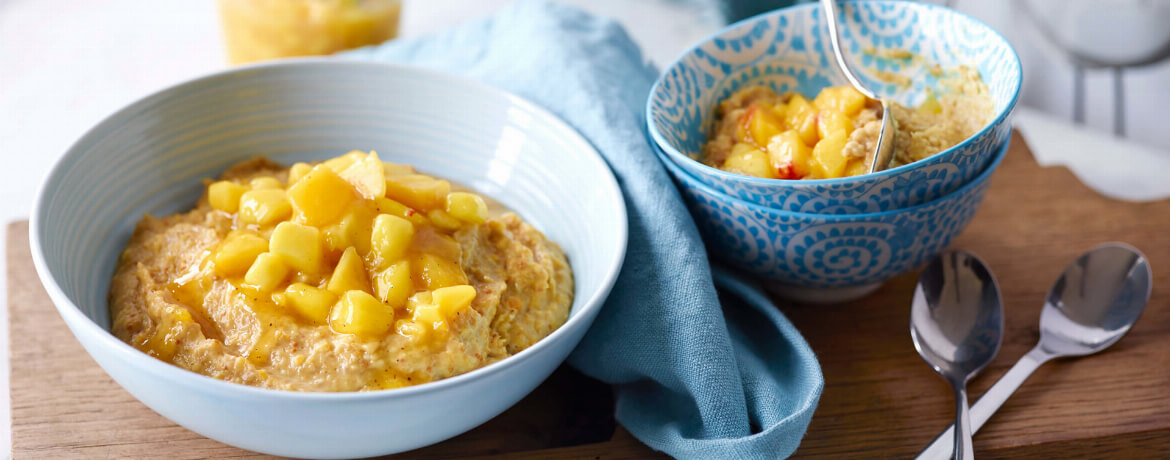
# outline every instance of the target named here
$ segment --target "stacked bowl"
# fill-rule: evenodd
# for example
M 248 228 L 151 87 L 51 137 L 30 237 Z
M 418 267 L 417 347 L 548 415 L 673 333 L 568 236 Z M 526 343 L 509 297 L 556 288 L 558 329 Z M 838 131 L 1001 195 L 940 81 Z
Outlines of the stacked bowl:
M 990 177 L 1006 153 L 1011 134 L 1010 118 L 1023 78 L 1018 57 L 1006 40 L 987 25 L 953 10 L 928 4 L 892 1 L 847 2 L 840 10 L 842 45 L 848 59 L 865 84 L 879 94 L 911 107 L 921 104 L 939 83 L 928 66 L 886 57 L 872 50 L 901 49 L 946 69 L 963 65 L 978 71 L 994 104 L 993 120 L 965 141 L 927 158 L 877 173 L 835 179 L 787 180 L 749 177 L 710 167 L 697 160 L 713 124 L 716 106 L 736 91 L 752 85 L 767 85 L 780 94 L 794 91 L 810 97 L 826 87 L 848 84 L 836 69 L 821 7 L 806 5 L 774 11 L 733 24 L 690 49 L 667 69 L 652 88 L 646 110 L 648 130 L 657 154 L 675 180 L 714 257 L 767 280 L 773 289 L 791 298 L 814 301 L 835 301 L 866 295 L 883 282 L 914 269 L 944 249 L 972 218 L 986 191 Z M 889 83 L 891 73 L 910 78 L 909 86 Z

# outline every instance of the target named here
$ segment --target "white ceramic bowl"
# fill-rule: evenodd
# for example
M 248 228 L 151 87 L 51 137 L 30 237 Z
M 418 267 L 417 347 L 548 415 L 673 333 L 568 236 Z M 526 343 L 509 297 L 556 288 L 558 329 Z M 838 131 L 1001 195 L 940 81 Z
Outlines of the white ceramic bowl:
M 243 448 L 276 455 L 330 458 L 374 456 L 408 450 L 447 439 L 481 424 L 511 406 L 543 381 L 570 353 L 594 320 L 622 265 L 627 239 L 626 210 L 615 178 L 593 147 L 569 126 L 527 101 L 477 82 L 408 66 L 320 59 L 291 61 L 231 70 L 184 83 L 139 100 L 98 124 L 69 149 L 42 185 L 31 220 L 30 239 L 37 272 L 60 314 L 89 354 L 126 390 L 163 416 L 202 435 Z M 117 258 L 142 213 L 162 215 L 190 209 L 201 192 L 200 179 L 215 176 L 233 163 L 261 154 L 282 162 L 324 159 L 354 149 L 375 150 L 386 160 L 416 165 L 419 169 L 467 184 L 511 207 L 563 247 L 575 272 L 576 294 L 568 322 L 539 343 L 509 358 L 463 375 L 403 389 L 348 393 L 301 393 L 261 389 L 216 380 L 155 360 L 111 335 L 107 294 Z

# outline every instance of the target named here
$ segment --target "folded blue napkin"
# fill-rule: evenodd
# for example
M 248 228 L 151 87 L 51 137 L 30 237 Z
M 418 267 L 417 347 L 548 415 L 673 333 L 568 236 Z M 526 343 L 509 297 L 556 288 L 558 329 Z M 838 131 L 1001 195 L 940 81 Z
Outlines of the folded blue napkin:
M 646 136 L 643 107 L 657 73 L 619 24 L 561 4 L 520 0 L 487 20 L 465 24 L 433 36 L 396 41 L 343 54 L 344 58 L 404 62 L 472 77 L 512 92 L 538 103 L 576 127 L 602 153 L 621 184 L 628 208 L 629 242 L 624 266 L 596 322 L 569 359 L 571 364 L 586 374 L 614 385 L 617 421 L 652 448 L 680 458 L 780 458 L 790 455 L 799 445 L 820 395 L 824 382 L 815 356 L 798 332 L 756 288 L 721 270 L 712 271 L 697 230 L 669 176 L 652 152 Z M 715 284 L 739 297 L 721 304 Z

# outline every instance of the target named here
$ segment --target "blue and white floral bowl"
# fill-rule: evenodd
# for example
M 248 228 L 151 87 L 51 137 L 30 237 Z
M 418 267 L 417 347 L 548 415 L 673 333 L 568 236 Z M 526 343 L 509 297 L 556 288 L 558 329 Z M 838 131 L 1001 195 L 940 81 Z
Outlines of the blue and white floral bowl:
M 905 49 L 945 68 L 965 65 L 977 69 L 989 88 L 997 112 L 991 123 L 966 141 L 927 159 L 874 174 L 826 180 L 782 180 L 748 177 L 713 168 L 696 161 L 713 122 L 714 108 L 732 93 L 747 85 L 768 85 L 778 92 L 796 91 L 813 96 L 824 87 L 847 84 L 835 69 L 820 7 L 814 4 L 787 8 L 750 18 L 732 25 L 689 50 L 665 71 L 652 89 L 646 110 L 649 133 L 670 160 L 707 186 L 750 203 L 793 212 L 824 214 L 849 214 L 882 212 L 922 204 L 953 192 L 980 174 L 993 156 L 1009 141 L 1010 119 L 1023 78 L 1019 59 L 1009 43 L 990 27 L 961 13 L 931 4 L 891 1 L 847 2 L 841 10 L 843 45 L 854 67 L 869 87 L 910 107 L 920 104 L 938 80 L 916 59 L 909 61 L 880 58 L 862 51 L 868 47 Z M 906 89 L 879 79 L 879 72 L 891 72 L 910 77 L 914 84 Z
M 666 160 L 660 148 L 656 151 L 675 180 L 711 254 L 737 268 L 782 285 L 781 294 L 800 299 L 828 301 L 859 297 L 878 287 L 883 282 L 914 269 L 941 251 L 966 227 L 983 199 L 990 177 L 1006 154 L 1008 146 L 1006 142 L 992 154 L 991 162 L 978 176 L 952 193 L 920 205 L 877 213 L 839 215 L 792 212 L 758 205 L 728 196 L 702 183 L 672 162 Z

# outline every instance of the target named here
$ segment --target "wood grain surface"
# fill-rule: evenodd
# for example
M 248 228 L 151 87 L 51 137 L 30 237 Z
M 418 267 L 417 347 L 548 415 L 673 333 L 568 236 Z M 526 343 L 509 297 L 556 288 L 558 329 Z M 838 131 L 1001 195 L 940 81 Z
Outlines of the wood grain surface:
M 975 252 L 993 268 L 1004 294 L 1007 331 L 999 356 L 970 386 L 973 401 L 1035 343 L 1042 298 L 1061 269 L 1083 251 L 1103 241 L 1120 240 L 1135 245 L 1149 256 L 1155 277 L 1154 297 L 1138 325 L 1119 344 L 1097 356 L 1050 363 L 1039 369 L 974 438 L 979 458 L 1170 458 L 1170 299 L 1166 294 L 1170 276 L 1170 201 L 1140 204 L 1112 201 L 1087 189 L 1065 169 L 1039 169 L 1018 136 L 973 223 L 953 245 Z M 9 225 L 7 243 L 14 458 L 268 458 L 209 440 L 169 422 L 130 397 L 87 356 L 60 319 L 36 277 L 29 254 L 26 222 Z M 870 458 L 911 457 L 951 421 L 951 390 L 915 353 L 908 332 L 909 301 L 916 275 L 911 274 L 892 281 L 864 300 L 833 306 L 778 304 L 809 340 L 823 367 L 827 387 L 797 457 Z M 612 396 L 607 387 L 564 366 L 521 403 L 481 427 L 440 444 L 399 455 L 393 458 L 586 458 L 628 459 L 659 457 L 612 421 Z

